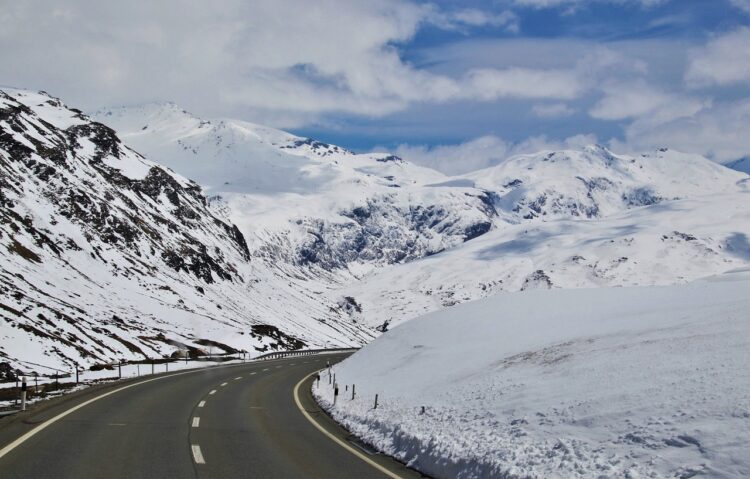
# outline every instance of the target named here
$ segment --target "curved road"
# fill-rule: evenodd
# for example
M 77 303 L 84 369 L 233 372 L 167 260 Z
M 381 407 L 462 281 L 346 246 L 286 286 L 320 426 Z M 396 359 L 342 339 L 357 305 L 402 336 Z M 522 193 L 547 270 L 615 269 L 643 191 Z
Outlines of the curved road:
M 295 386 L 306 377 L 325 366 L 327 360 L 340 362 L 347 354 L 298 357 L 179 372 L 98 388 L 19 415 L 0 427 L 0 476 L 4 479 L 38 477 L 71 478 L 339 478 L 422 477 L 417 473 L 389 458 L 356 446 L 342 429 L 321 412 L 310 396 L 311 377 L 301 384 L 295 402 Z M 51 423 L 47 421 L 91 399 L 109 393 Z M 48 424 L 35 434 L 19 444 L 19 438 L 35 428 Z M 315 425 L 299 409 L 305 409 Z

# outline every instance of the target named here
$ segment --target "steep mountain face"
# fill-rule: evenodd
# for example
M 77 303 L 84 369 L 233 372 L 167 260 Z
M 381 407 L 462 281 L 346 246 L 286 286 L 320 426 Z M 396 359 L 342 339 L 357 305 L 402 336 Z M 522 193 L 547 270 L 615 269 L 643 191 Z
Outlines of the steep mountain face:
M 444 250 L 491 230 L 495 214 L 492 197 L 481 188 L 441 185 L 450 179 L 433 170 L 416 166 L 389 154 L 355 154 L 342 148 L 254 124 L 232 120 L 207 121 L 199 119 L 172 104 L 151 104 L 139 107 L 101 110 L 94 116 L 115 128 L 126 143 L 204 185 L 212 196 L 212 205 L 238 225 L 248 239 L 252 254 L 273 264 L 282 261 L 288 266 L 304 268 L 303 274 L 318 269 L 338 277 L 361 274 L 373 267 L 405 262 Z
M 469 175 L 468 179 L 490 190 L 499 219 L 490 233 L 441 254 L 372 274 L 345 288 L 341 293 L 356 300 L 366 321 L 373 325 L 394 324 L 434 310 L 504 292 L 513 292 L 539 288 L 584 288 L 606 286 L 657 285 L 676 284 L 750 265 L 750 177 L 703 158 L 664 150 L 636 157 L 618 156 L 597 146 L 580 151 L 545 152 L 513 158 L 495 168 Z
M 228 350 L 235 348 L 253 351 L 321 344 L 325 339 L 341 344 L 358 344 L 371 338 L 372 330 L 353 323 L 339 304 L 316 297 L 317 293 L 289 278 L 253 264 L 248 244 L 238 228 L 212 210 L 199 185 L 148 160 L 124 145 L 113 130 L 43 93 L 9 90 L 0 91 L 0 276 L 0 357 L 59 364 L 103 362 L 125 357 L 144 359 L 187 349 L 195 352 L 208 341 L 219 341 Z

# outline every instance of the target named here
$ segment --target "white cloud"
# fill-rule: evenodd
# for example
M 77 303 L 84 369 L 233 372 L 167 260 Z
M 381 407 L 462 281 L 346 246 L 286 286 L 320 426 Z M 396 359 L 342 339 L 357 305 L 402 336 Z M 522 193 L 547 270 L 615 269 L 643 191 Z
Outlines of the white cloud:
M 573 99 L 580 95 L 584 88 L 584 83 L 578 74 L 572 70 L 547 70 L 520 68 L 508 68 L 506 69 L 476 69 L 469 72 L 464 82 L 464 91 L 467 97 L 488 100 L 492 100 L 505 97 Z
M 513 143 L 493 135 L 486 135 L 463 143 L 430 147 L 423 145 L 414 145 L 402 144 L 396 148 L 396 154 L 410 162 L 433 168 L 450 175 L 457 175 L 493 166 L 516 154 L 535 153 L 542 150 L 579 149 L 587 145 L 597 143 L 595 135 L 577 135 L 561 141 L 555 141 L 543 136 L 531 137 L 521 142 Z
M 745 11 L 746 12 L 750 13 L 750 0 L 730 0 L 733 5 L 738 8 Z
M 750 129 L 750 98 L 737 102 L 717 104 L 703 109 L 693 116 L 682 116 L 673 120 L 656 124 L 650 121 L 635 121 L 625 129 L 625 142 L 615 141 L 611 142 L 612 148 L 617 150 L 638 151 L 664 146 L 677 149 L 684 152 L 700 154 L 720 162 L 725 162 L 748 156 L 750 156 L 750 144 L 747 133 Z
M 625 4 L 630 4 L 648 8 L 664 3 L 670 0 L 512 0 L 516 5 L 536 8 L 540 9 L 549 8 L 566 7 L 575 9 L 593 2 L 594 1 L 598 1 L 602 3 Z
M 704 46 L 691 52 L 691 60 L 685 77 L 688 84 L 694 87 L 701 87 L 715 85 L 728 85 L 738 83 L 750 83 L 750 28 L 743 27 L 722 36 L 717 37 L 710 41 Z
M 541 118 L 550 119 L 566 117 L 570 116 L 575 113 L 576 110 L 564 103 L 545 103 L 543 104 L 536 104 L 532 106 L 532 113 L 536 116 Z
M 517 32 L 519 29 L 519 19 L 517 15 L 510 10 L 506 10 L 499 13 L 492 13 L 472 8 L 465 9 L 448 12 L 441 11 L 434 6 L 427 18 L 428 22 L 446 30 L 462 30 L 466 27 L 475 27 L 488 26 L 499 27 L 511 32 Z
M 261 120 L 285 118 L 284 127 L 313 120 L 320 114 L 339 112 L 378 116 L 400 111 L 415 103 L 466 100 L 492 101 L 498 98 L 572 98 L 581 92 L 580 80 L 571 72 L 508 67 L 476 69 L 457 75 L 436 74 L 403 61 L 397 46 L 410 40 L 425 23 L 448 29 L 488 25 L 514 30 L 518 19 L 510 12 L 489 13 L 473 9 L 442 11 L 433 5 L 413 3 L 407 0 L 351 1 L 322 0 L 313 4 L 302 0 L 219 0 L 207 3 L 184 0 L 180 2 L 104 2 L 42 0 L 4 4 L 0 19 L 0 76 L 5 84 L 48 90 L 85 109 L 107 104 L 170 99 L 202 114 L 236 115 Z
M 605 120 L 618 120 L 633 119 L 651 124 L 657 124 L 671 121 L 678 118 L 690 117 L 710 105 L 710 101 L 667 92 L 652 87 L 642 81 L 637 81 L 628 83 L 617 82 L 608 84 L 602 87 L 604 95 L 588 112 L 593 118 Z

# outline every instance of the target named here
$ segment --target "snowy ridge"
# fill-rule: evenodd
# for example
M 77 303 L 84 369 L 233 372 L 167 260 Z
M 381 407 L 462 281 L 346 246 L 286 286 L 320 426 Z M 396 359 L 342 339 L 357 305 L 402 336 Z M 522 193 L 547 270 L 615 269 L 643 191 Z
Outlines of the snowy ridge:
M 252 352 L 320 345 L 325 339 L 334 344 L 359 344 L 372 338 L 372 331 L 351 322 L 337 303 L 318 297 L 318 292 L 252 262 L 246 240 L 237 227 L 213 214 L 200 186 L 148 160 L 122 144 L 114 131 L 43 93 L 9 90 L 0 93 L 0 214 L 3 220 L 0 229 L 0 357 L 36 361 L 46 364 L 93 364 L 124 358 L 140 359 L 172 354 L 181 349 L 198 355 L 207 344 L 220 344 L 223 350 L 246 349 Z

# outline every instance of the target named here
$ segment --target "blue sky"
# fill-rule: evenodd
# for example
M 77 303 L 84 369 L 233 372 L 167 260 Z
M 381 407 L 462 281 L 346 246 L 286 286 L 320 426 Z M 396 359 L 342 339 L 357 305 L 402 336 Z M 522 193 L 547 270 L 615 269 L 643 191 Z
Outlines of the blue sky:
M 446 2 L 336 0 L 217 0 L 210 3 L 185 0 L 168 6 L 150 2 L 112 3 L 81 0 L 17 2 L 0 0 L 0 84 L 45 90 L 82 109 L 170 100 L 203 117 L 233 117 L 282 128 L 360 151 L 389 149 L 411 160 L 454 173 L 489 166 L 510 155 L 547 148 L 577 147 L 596 141 L 624 154 L 664 146 L 710 157 L 722 163 L 750 155 L 750 0 L 509 0 Z

